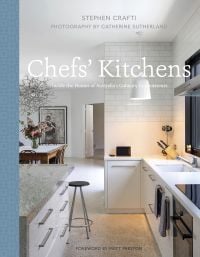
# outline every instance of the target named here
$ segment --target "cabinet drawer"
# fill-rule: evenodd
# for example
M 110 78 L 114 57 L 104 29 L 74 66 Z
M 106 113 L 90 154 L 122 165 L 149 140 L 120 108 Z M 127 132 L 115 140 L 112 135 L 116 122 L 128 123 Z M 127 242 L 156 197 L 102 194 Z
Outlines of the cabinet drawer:
M 58 211 L 58 215 L 59 219 L 63 218 L 67 218 L 69 215 L 69 201 L 62 201 L 64 202 L 60 203 L 60 206 Z
M 148 171 L 144 171 L 143 169 L 143 200 L 145 211 L 148 214 L 152 214 L 153 210 L 154 210 L 155 192 L 156 183 L 157 183 L 156 179 L 149 169 Z
M 58 232 L 57 228 L 47 227 L 46 226 L 36 238 L 34 238 L 34 242 L 30 242 L 29 247 L 29 256 L 32 257 L 47 257 L 52 248 L 54 244 L 55 239 Z
M 29 226 L 29 246 L 30 248 L 34 247 L 38 247 L 38 246 L 42 240 L 45 236 L 49 228 L 55 228 L 58 221 L 58 215 L 55 215 L 55 213 L 51 213 L 53 214 L 50 214 L 49 218 L 45 221 L 46 217 L 44 215 L 43 220 L 41 219 L 40 221 L 44 221 L 44 223 L 40 225 L 38 224 L 40 223 L 31 223 Z M 49 216 L 48 212 L 47 213 Z
M 63 198 L 68 197 L 68 182 L 64 182 L 62 186 L 56 191 L 60 199 Z
M 62 183 L 64 184 L 60 186 L 50 200 L 49 203 L 50 206 L 55 208 L 55 207 L 59 208 L 60 207 L 59 203 L 65 200 L 68 200 L 69 199 L 68 188 L 68 183 L 66 182 L 64 183 Z
M 49 254 L 48 257 L 61 257 L 65 256 L 66 252 L 65 253 L 66 245 L 66 244 L 68 240 L 69 236 L 69 232 L 68 225 L 65 225 L 65 224 L 59 228 L 54 245 Z
M 154 204 L 152 203 L 146 203 L 145 206 L 145 210 L 146 214 L 153 214 L 154 216 Z
M 142 169 L 147 172 L 147 171 L 151 171 L 152 170 L 149 166 L 148 164 L 147 166 L 147 164 L 143 162 L 142 165 Z
M 55 215 L 56 211 L 58 213 L 62 207 L 64 203 L 64 201 L 69 201 L 68 190 L 68 183 L 66 182 L 61 186 L 60 186 L 51 198 L 44 206 L 40 211 L 36 217 L 35 217 L 31 223 L 34 224 L 38 224 L 46 217 L 46 222 L 50 219 L 51 219 L 53 215 Z
M 58 216 L 57 211 L 56 212 L 54 208 L 43 208 L 41 211 L 34 219 L 30 224 L 29 226 L 31 230 L 32 227 L 41 228 L 45 226 L 53 226 L 55 224 L 57 216 Z

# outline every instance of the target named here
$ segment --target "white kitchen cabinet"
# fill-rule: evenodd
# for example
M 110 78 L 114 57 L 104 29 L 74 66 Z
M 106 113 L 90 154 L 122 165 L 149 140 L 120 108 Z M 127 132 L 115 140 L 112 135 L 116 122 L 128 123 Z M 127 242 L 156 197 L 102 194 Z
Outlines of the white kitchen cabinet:
M 146 214 L 153 214 L 154 206 L 155 190 L 156 184 L 156 180 L 155 176 L 152 171 L 148 166 L 143 164 L 141 173 L 142 175 L 142 184 L 141 182 L 142 186 L 143 184 L 141 192 L 143 204 L 144 209 Z
M 140 161 L 125 161 L 118 160 L 114 161 L 107 161 L 105 169 L 105 192 L 106 208 L 108 212 L 113 210 L 113 212 L 127 212 L 139 209 L 141 208 L 140 199 Z
M 64 182 L 57 190 L 54 194 L 31 222 L 29 225 L 29 257 L 63 257 L 65 246 L 68 239 L 69 233 L 68 229 L 69 209 L 68 182 Z
M 146 216 L 155 239 L 162 255 L 162 257 L 173 257 L 173 225 L 171 221 L 170 222 L 170 228 L 171 229 L 167 230 L 167 234 L 166 237 L 161 237 L 159 230 L 160 217 L 156 218 L 154 212 L 155 190 L 156 186 L 159 185 L 162 187 L 165 192 L 165 196 L 169 197 L 170 203 L 170 216 L 174 215 L 173 214 L 173 196 L 165 186 L 160 179 L 155 173 L 147 164 L 143 163 L 142 167 L 143 181 L 143 197 L 144 205 Z

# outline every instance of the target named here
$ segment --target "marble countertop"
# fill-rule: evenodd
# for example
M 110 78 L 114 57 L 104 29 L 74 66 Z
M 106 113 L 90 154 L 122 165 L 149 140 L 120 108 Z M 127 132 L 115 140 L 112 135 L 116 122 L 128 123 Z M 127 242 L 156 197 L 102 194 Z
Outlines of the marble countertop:
M 152 159 L 150 160 L 155 159 L 167 160 L 166 159 L 166 157 L 162 155 L 148 155 L 144 156 L 143 154 L 143 156 L 139 155 L 127 156 L 112 156 L 106 155 L 105 157 L 104 155 L 104 160 L 107 161 L 120 161 L 137 160 Z
M 68 176 L 71 172 L 73 168 L 65 164 L 61 165 L 53 164 L 49 165 L 41 164 L 36 164 L 32 165 L 28 164 L 23 164 L 25 165 L 20 165 L 19 173 L 20 185 L 20 208 L 19 213 L 20 217 L 26 217 L 30 222 L 37 214 L 44 205 L 51 197 L 61 184 L 66 180 Z
M 155 174 L 159 176 L 159 177 L 167 188 L 177 199 L 188 211 L 193 217 L 195 217 L 200 218 L 200 209 L 193 204 L 175 185 L 178 184 L 200 184 L 200 169 L 194 169 L 194 172 L 189 172 L 191 171 L 186 172 L 162 171 L 159 167 L 159 165 L 169 165 L 169 169 L 170 169 L 170 165 L 180 165 L 180 164 L 188 166 L 191 170 L 191 166 L 186 164 L 186 163 L 181 161 L 175 160 L 150 160 L 152 159 L 146 160 L 145 158 L 145 161 L 155 173 Z

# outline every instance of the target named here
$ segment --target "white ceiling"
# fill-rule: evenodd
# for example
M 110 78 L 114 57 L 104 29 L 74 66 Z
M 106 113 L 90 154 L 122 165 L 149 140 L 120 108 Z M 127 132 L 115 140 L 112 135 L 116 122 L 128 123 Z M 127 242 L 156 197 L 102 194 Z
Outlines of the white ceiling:
M 52 62 L 61 64 L 65 59 L 65 62 L 74 56 L 92 56 L 101 55 L 101 45 L 105 42 L 130 42 L 139 40 L 146 41 L 172 41 L 178 32 L 200 5 L 200 0 L 108 0 L 42 0 L 20 0 L 20 71 L 21 75 L 25 73 L 27 64 L 31 59 L 42 58 L 45 56 L 50 56 Z M 63 29 L 57 30 L 51 29 L 51 24 L 81 24 L 81 15 L 136 15 L 137 18 L 136 23 L 141 24 L 167 24 L 167 28 L 162 30 L 145 30 L 141 39 L 135 34 L 136 30 L 113 30 L 105 31 L 99 30 L 95 31 L 89 30 L 70 30 Z M 114 22 L 108 22 L 109 24 Z

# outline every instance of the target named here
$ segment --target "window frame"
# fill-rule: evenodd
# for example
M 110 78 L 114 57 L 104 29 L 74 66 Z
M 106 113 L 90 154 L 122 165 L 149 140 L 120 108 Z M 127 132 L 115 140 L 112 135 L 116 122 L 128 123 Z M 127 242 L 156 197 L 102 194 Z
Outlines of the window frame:
M 197 112 L 196 100 L 198 96 L 185 96 L 185 152 L 189 153 L 196 156 L 200 157 L 200 149 L 197 148 L 194 142 L 198 143 L 197 142 L 197 137 L 200 136 L 200 131 L 198 136 L 197 133 L 196 129 L 197 123 L 196 111 Z M 187 81 L 197 76 L 197 67 L 200 62 L 200 49 L 194 53 L 190 58 L 185 61 L 185 65 L 189 65 L 189 70 L 191 74 L 190 77 L 185 77 L 185 81 Z M 192 69 L 194 72 L 194 74 L 192 74 Z

